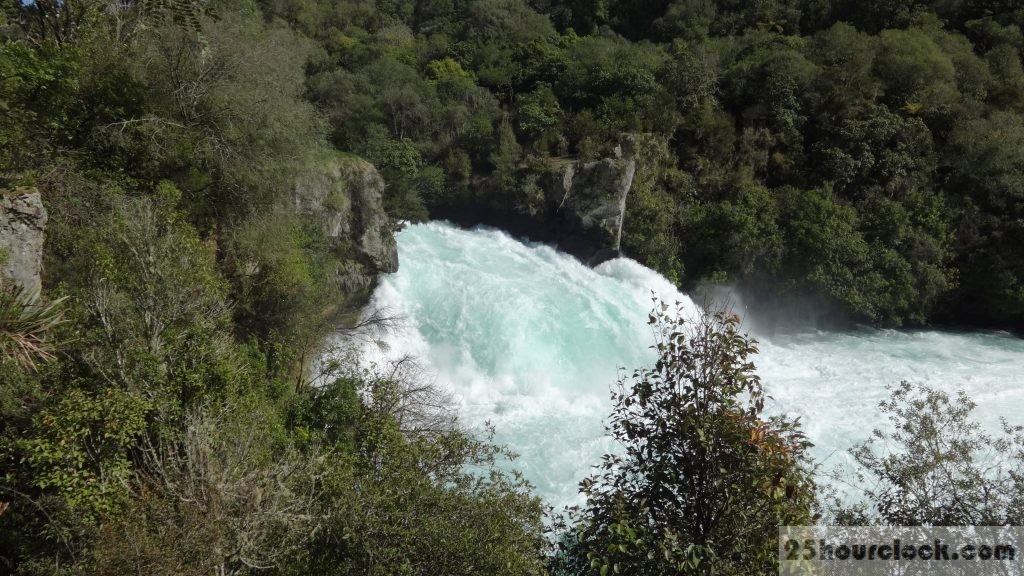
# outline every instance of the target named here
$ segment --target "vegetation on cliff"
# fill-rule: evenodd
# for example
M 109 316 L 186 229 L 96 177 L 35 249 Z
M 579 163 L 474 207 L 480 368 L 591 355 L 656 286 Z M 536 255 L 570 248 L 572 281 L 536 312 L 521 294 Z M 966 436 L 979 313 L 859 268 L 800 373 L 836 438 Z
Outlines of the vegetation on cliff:
M 331 148 L 322 115 L 306 98 L 306 66 L 321 54 L 318 45 L 251 3 L 39 1 L 6 3 L 0 21 L 0 187 L 4 240 L 20 251 L 27 240 L 12 233 L 28 221 L 10 206 L 40 196 L 50 218 L 32 219 L 42 251 L 42 294 L 32 283 L 39 270 L 4 243 L 0 263 L 10 260 L 15 273 L 0 268 L 0 574 L 278 574 L 537 573 L 543 564 L 542 507 L 520 478 L 497 470 L 508 454 L 482 434 L 466 432 L 448 412 L 445 400 L 401 366 L 362 367 L 357 357 L 318 367 L 325 340 L 365 298 L 377 274 L 396 267 L 392 221 L 383 210 L 383 181 L 371 164 Z

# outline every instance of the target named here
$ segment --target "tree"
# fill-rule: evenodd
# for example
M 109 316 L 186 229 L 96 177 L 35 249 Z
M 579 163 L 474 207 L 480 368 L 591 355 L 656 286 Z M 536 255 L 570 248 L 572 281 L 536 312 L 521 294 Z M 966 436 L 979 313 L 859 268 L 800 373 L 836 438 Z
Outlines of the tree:
M 589 138 L 605 144 L 616 142 L 621 132 L 655 132 L 663 134 L 671 133 L 677 124 L 673 97 L 659 82 L 659 74 L 668 58 L 660 47 L 643 48 L 625 41 L 596 36 L 582 39 L 572 44 L 569 49 L 570 61 L 565 72 L 554 85 L 553 89 L 564 109 L 578 114 L 577 121 L 567 123 L 573 140 Z
M 499 463 L 514 457 L 504 448 L 462 430 L 448 407 L 451 400 L 431 382 L 425 382 L 414 362 L 404 360 L 382 367 L 362 371 L 345 362 L 324 385 L 310 388 L 293 410 L 294 433 L 303 448 L 320 451 L 328 463 L 318 503 L 322 514 L 321 530 L 311 536 L 305 557 L 291 566 L 284 574 L 351 574 L 371 576 L 402 574 L 442 574 L 454 576 L 489 574 L 540 576 L 546 543 L 543 532 L 542 505 L 520 474 L 502 471 Z
M 687 268 L 694 280 L 713 278 L 724 280 L 736 280 L 777 270 L 783 249 L 778 223 L 778 211 L 775 197 L 769 189 L 752 184 L 742 184 L 732 191 L 734 198 L 718 202 L 692 203 L 687 206 L 682 216 L 685 250 L 683 254 Z
M 891 425 L 888 430 L 875 430 L 872 437 L 850 451 L 857 465 L 854 477 L 856 487 L 861 489 L 861 500 L 852 504 L 835 500 L 829 510 L 837 522 L 852 525 L 872 524 L 914 526 L 1021 525 L 1024 519 L 1024 427 L 1003 424 L 1003 435 L 995 436 L 985 433 L 971 415 L 976 404 L 962 391 L 952 398 L 947 393 L 925 386 L 915 386 L 904 382 L 890 389 L 889 399 L 880 403 L 880 410 L 888 416 Z M 844 480 L 841 470 L 835 476 Z
M 557 145 L 561 137 L 561 126 L 563 114 L 556 96 L 548 84 L 539 84 L 534 91 L 519 95 L 518 103 L 518 115 L 517 122 L 520 133 L 524 135 L 536 150 L 549 151 Z
M 801 42 L 793 37 L 755 32 L 750 32 L 738 41 L 739 56 L 723 73 L 723 96 L 740 114 L 745 125 L 755 129 L 766 128 L 772 134 L 769 151 L 777 170 L 800 161 L 803 155 L 803 134 L 807 118 L 803 102 L 809 86 L 817 73 L 817 66 L 804 55 Z
M 843 22 L 839 22 L 813 36 L 809 44 L 810 57 L 821 66 L 821 73 L 814 91 L 818 106 L 834 116 L 844 117 L 859 110 L 867 103 L 872 101 L 879 90 L 878 81 L 871 75 L 876 48 L 872 37 Z
M 499 142 L 498 147 L 492 154 L 490 159 L 494 166 L 499 183 L 503 191 L 512 192 L 515 185 L 517 167 L 522 151 L 507 117 L 502 120 L 498 135 Z
M 885 30 L 878 36 L 878 50 L 874 65 L 875 74 L 881 79 L 885 88 L 884 100 L 893 108 L 904 107 L 931 112 L 954 103 L 960 98 L 957 88 L 955 67 L 951 59 L 924 30 L 916 28 L 908 30 Z
M 66 141 L 68 128 L 75 123 L 67 117 L 77 96 L 77 77 L 81 63 L 81 54 L 72 49 L 43 52 L 32 47 L 28 43 L 0 41 L 0 182 L 11 180 L 43 164 L 47 159 L 47 153 L 62 135 Z
M 1018 247 L 1024 240 L 1024 123 L 1019 115 L 1001 111 L 983 119 L 974 119 L 958 124 L 950 139 L 946 162 L 951 173 L 950 194 L 957 203 L 958 245 L 957 262 L 961 278 L 956 306 L 962 316 L 979 318 L 986 321 L 1021 327 L 1024 320 L 1024 260 Z
M 734 575 L 760 574 L 775 571 L 777 525 L 809 523 L 814 484 L 804 461 L 809 444 L 796 423 L 782 417 L 762 418 L 765 395 L 751 359 L 757 352 L 756 342 L 740 331 L 739 318 L 724 311 L 687 319 L 679 304 L 675 308 L 657 303 L 649 318 L 659 358 L 653 368 L 634 371 L 631 378 L 622 378 L 611 394 L 615 405 L 607 431 L 623 448 L 622 453 L 605 455 L 596 474 L 580 482 L 586 504 L 569 512 L 572 527 L 563 534 L 560 554 L 555 559 L 555 573 L 660 575 L 679 573 Z
M 153 142 L 147 153 L 162 161 L 162 170 L 174 174 L 195 170 L 209 175 L 213 185 L 182 186 L 186 200 L 209 210 L 220 222 L 267 211 L 309 157 L 316 153 L 320 134 L 317 114 L 311 103 L 302 98 L 305 77 L 304 68 L 314 49 L 311 43 L 282 25 L 264 25 L 259 14 L 250 10 L 239 10 L 203 20 L 202 41 L 186 29 L 167 23 L 147 28 L 140 39 L 138 52 L 130 54 L 135 76 L 149 89 L 145 96 L 150 114 L 113 123 L 114 133 L 126 133 L 143 142 Z
M 869 187 L 876 186 L 885 188 L 889 195 L 898 197 L 913 189 L 925 189 L 930 185 L 936 168 L 936 161 L 932 136 L 924 122 L 920 118 L 902 116 L 894 113 L 884 106 L 870 105 L 854 116 L 840 121 L 827 137 L 816 145 L 816 165 L 822 179 L 833 183 L 834 189 L 849 198 L 864 194 Z
M 18 8 L 15 14 L 29 41 L 38 46 L 52 44 L 58 46 L 72 43 L 80 30 L 90 18 L 95 18 L 102 9 L 102 3 L 94 0 L 35 0 L 28 2 L 20 2 L 14 3 Z
M 241 575 L 278 568 L 297 554 L 317 531 L 322 518 L 315 508 L 325 466 L 323 457 L 301 454 L 284 442 L 278 416 L 270 405 L 235 398 L 230 404 L 214 405 L 190 413 L 179 442 L 144 444 L 137 473 L 130 479 L 134 497 L 125 512 L 98 526 L 93 535 L 94 542 L 82 574 L 143 573 L 159 576 Z

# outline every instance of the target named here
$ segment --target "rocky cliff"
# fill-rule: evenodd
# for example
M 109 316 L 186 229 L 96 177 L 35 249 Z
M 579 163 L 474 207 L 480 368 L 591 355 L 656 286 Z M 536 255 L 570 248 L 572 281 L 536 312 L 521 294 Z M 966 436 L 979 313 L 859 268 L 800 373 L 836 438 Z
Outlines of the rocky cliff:
M 588 162 L 578 161 L 566 163 L 543 177 L 541 181 L 548 207 L 547 217 L 554 241 L 563 249 L 592 264 L 620 255 L 622 232 L 625 216 L 627 198 L 632 188 L 637 166 L 633 139 L 627 136 L 616 149 L 614 157 Z
M 12 191 L 0 191 L 0 285 L 10 280 L 26 288 L 31 288 L 39 285 L 45 229 L 48 217 L 39 192 L 33 188 L 20 188 Z
M 338 259 L 337 278 L 345 293 L 356 298 L 367 295 L 378 274 L 394 272 L 398 269 L 397 247 L 393 233 L 393 226 L 383 207 L 384 182 L 379 173 L 370 163 L 356 157 L 333 154 L 316 162 L 295 181 L 292 198 L 296 212 L 303 217 L 312 219 L 320 223 L 332 244 L 332 250 Z
M 619 255 L 622 247 L 628 197 L 634 188 L 639 166 L 637 150 L 644 140 L 640 135 L 623 135 L 612 156 L 593 160 L 571 159 L 544 159 L 520 170 L 513 189 L 504 189 L 496 178 L 485 179 L 475 185 L 475 195 L 459 201 L 457 205 L 432 208 L 432 216 L 451 220 L 463 226 L 482 224 L 498 227 L 513 234 L 534 240 L 556 244 L 562 250 L 593 266 Z

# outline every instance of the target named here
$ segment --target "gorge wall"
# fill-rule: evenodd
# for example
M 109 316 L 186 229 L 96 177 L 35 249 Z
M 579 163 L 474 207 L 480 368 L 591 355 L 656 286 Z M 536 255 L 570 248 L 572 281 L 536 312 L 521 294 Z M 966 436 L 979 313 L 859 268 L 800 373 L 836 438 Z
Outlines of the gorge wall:
M 9 281 L 26 288 L 32 288 L 40 285 L 40 279 L 45 231 L 48 215 L 43 205 L 39 191 L 33 188 L 19 188 L 11 191 L 0 190 L 0 286 Z
M 463 201 L 458 206 L 444 206 L 433 212 L 436 217 L 453 221 L 462 226 L 486 225 L 496 227 L 521 237 L 552 244 L 592 266 L 622 254 L 623 231 L 627 221 L 627 201 L 641 171 L 657 168 L 652 166 L 641 166 L 639 149 L 646 144 L 645 135 L 622 135 L 611 156 L 592 160 L 578 159 L 545 160 L 543 164 L 521 167 L 514 187 L 503 187 L 495 176 L 480 182 L 478 195 Z
M 378 274 L 395 272 L 398 268 L 398 257 L 392 222 L 385 212 L 383 201 L 385 183 L 374 166 L 360 158 L 334 153 L 314 163 L 296 179 L 292 193 L 292 207 L 301 217 L 315 221 L 321 226 L 330 243 L 330 249 L 337 262 L 336 279 L 350 305 L 358 305 L 369 296 Z

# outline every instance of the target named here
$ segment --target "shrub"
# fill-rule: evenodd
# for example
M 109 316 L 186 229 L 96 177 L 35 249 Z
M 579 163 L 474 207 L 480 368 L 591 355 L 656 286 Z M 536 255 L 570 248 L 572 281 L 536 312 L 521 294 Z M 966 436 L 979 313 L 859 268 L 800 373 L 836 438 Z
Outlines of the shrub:
M 940 390 L 904 382 L 890 389 L 890 398 L 880 403 L 880 410 L 888 416 L 891 425 L 887 430 L 876 429 L 871 438 L 850 450 L 856 465 L 852 478 L 846 478 L 841 469 L 835 473 L 837 479 L 846 482 L 853 481 L 858 490 L 851 494 L 857 498 L 850 502 L 834 499 L 828 507 L 836 522 L 852 525 L 955 526 L 1022 525 L 1024 517 L 1024 427 L 1008 425 L 1004 420 L 1002 435 L 987 434 L 971 416 L 976 404 L 962 391 L 954 397 Z
M 654 367 L 635 371 L 630 378 L 622 378 L 611 395 L 615 404 L 607 431 L 623 448 L 623 453 L 604 455 L 596 474 L 580 483 L 587 503 L 568 512 L 573 527 L 563 533 L 561 551 L 554 561 L 556 574 L 620 573 L 650 575 L 682 573 L 732 575 L 769 573 L 776 570 L 776 526 L 809 523 L 814 485 L 804 457 L 809 444 L 796 423 L 781 417 L 762 418 L 764 394 L 751 359 L 757 351 L 756 342 L 740 332 L 738 318 L 723 311 L 691 319 L 678 307 L 658 303 L 649 318 L 658 357 Z

